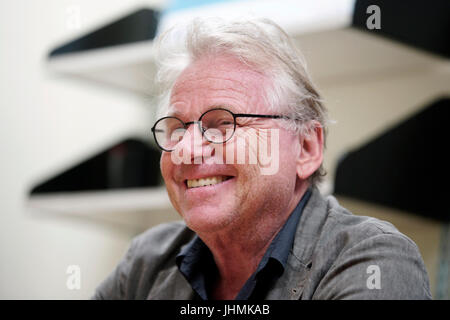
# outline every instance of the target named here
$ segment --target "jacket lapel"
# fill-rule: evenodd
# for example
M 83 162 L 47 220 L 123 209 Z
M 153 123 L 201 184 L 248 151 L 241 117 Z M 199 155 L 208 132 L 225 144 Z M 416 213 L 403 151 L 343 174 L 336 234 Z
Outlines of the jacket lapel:
M 320 235 L 321 229 L 327 218 L 327 202 L 317 189 L 314 188 L 310 198 L 303 211 L 300 221 L 297 227 L 293 247 L 291 251 L 284 271 L 282 275 L 267 295 L 266 299 L 296 300 L 301 298 L 303 293 L 304 288 L 308 280 L 312 264 L 312 256 Z
M 190 285 L 187 281 L 179 271 L 176 265 L 168 269 L 161 271 L 158 275 L 147 297 L 147 300 L 188 300 L 193 299 L 194 293 Z

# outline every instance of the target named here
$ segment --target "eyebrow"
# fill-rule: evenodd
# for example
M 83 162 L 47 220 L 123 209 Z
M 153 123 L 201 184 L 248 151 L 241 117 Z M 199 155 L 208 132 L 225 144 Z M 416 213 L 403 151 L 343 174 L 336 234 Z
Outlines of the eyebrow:
M 208 105 L 200 114 L 200 116 L 208 111 L 213 109 L 220 108 L 228 110 L 235 114 L 239 114 L 233 110 L 235 108 L 229 105 L 221 104 L 214 104 L 212 105 Z M 182 119 L 184 116 L 184 114 L 177 110 L 172 113 L 168 112 L 167 115 L 168 116 L 176 117 Z M 197 119 L 194 120 L 198 120 L 198 117 Z

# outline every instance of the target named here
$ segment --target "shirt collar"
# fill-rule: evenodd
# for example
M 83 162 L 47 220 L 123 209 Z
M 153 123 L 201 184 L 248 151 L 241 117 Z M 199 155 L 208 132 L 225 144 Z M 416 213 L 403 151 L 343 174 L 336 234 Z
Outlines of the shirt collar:
M 294 210 L 291 214 L 282 228 L 278 233 L 269 246 L 257 270 L 257 272 L 264 268 L 263 263 L 267 263 L 269 258 L 273 258 L 281 264 L 284 270 L 287 261 L 294 241 L 296 229 L 299 221 L 303 210 L 312 192 L 308 189 Z

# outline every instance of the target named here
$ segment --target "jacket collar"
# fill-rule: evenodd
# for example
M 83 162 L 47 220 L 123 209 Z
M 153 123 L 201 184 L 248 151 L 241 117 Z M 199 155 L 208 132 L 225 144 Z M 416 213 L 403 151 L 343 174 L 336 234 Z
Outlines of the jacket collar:
M 305 284 L 312 266 L 312 259 L 313 253 L 321 233 L 321 230 L 328 216 L 328 204 L 317 188 L 314 188 L 310 198 L 304 209 L 302 217 L 297 227 L 293 248 L 288 260 L 287 265 L 283 274 L 278 280 L 274 287 L 268 294 L 267 299 L 296 300 L 301 298 Z

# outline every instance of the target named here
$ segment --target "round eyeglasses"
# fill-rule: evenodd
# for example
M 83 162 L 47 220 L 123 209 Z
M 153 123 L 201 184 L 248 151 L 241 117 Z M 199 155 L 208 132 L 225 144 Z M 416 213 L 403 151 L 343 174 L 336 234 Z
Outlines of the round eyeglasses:
M 277 115 L 243 114 L 236 114 L 224 108 L 215 108 L 207 111 L 201 115 L 198 121 L 184 122 L 177 117 L 169 116 L 158 119 L 151 130 L 152 130 L 157 145 L 163 150 L 169 152 L 173 151 L 177 145 L 183 138 L 190 124 L 198 124 L 202 135 L 206 140 L 212 143 L 219 144 L 225 143 L 232 138 L 236 128 L 236 118 L 240 117 L 265 118 L 279 119 L 280 118 L 289 119 L 288 117 Z

